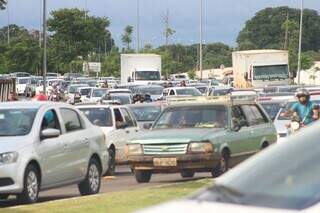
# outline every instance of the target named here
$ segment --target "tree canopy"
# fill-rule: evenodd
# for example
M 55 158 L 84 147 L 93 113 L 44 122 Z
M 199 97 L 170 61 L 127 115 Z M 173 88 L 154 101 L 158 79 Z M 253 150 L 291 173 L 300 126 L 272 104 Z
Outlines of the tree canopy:
M 1 10 L 5 9 L 6 3 L 7 5 L 7 0 L 0 0 L 0 10 Z

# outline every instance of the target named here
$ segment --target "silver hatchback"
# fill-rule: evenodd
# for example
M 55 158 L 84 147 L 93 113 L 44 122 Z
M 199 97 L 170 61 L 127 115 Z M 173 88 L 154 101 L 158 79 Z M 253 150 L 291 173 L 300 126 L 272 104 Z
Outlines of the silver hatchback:
M 60 103 L 42 102 L 15 102 L 13 103 L 4 103 L 0 104 L 0 199 L 6 199 L 10 195 L 17 195 L 18 200 L 22 203 L 35 203 L 38 199 L 39 191 L 70 184 L 77 184 L 81 195 L 97 194 L 100 190 L 101 176 L 108 168 L 108 154 L 104 134 L 100 129 L 93 125 L 76 109 L 70 105 Z

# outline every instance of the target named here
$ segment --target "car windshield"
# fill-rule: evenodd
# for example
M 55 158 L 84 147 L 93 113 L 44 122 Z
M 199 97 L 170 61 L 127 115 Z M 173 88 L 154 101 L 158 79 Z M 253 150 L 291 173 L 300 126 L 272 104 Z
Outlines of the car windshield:
M 279 208 L 301 210 L 309 207 L 320 201 L 320 195 L 319 191 L 320 183 L 319 177 L 320 171 L 320 164 L 319 160 L 320 150 L 318 135 L 317 133 L 319 124 L 312 129 L 308 129 L 306 134 L 301 134 L 294 137 L 286 144 L 275 145 L 268 150 L 254 157 L 233 171 L 228 172 L 224 177 L 216 181 L 215 186 L 204 193 L 202 193 L 195 199 L 202 200 L 220 202 L 233 202 L 245 205 L 261 206 L 275 208 Z M 227 196 L 219 196 L 223 190 Z
M 87 81 L 86 83 L 91 87 L 96 87 L 98 83 L 97 81 Z
M 91 123 L 97 126 L 104 127 L 109 127 L 113 125 L 112 122 L 112 117 L 111 110 L 108 108 L 80 108 L 79 110 L 86 116 Z
M 30 83 L 31 80 L 29 79 L 19 79 L 18 82 L 18 84 L 26 84 Z
M 147 80 L 145 81 L 152 80 L 160 80 L 160 75 L 159 71 L 136 71 L 135 74 L 135 80 Z
M 144 122 L 149 121 L 153 121 L 158 117 L 161 112 L 161 107 L 159 106 L 141 106 L 137 107 L 133 106 L 129 108 L 132 110 L 132 111 L 137 121 Z
M 176 90 L 177 94 L 177 95 L 186 96 L 200 96 L 202 95 L 200 91 L 195 88 L 180 88 L 182 89 L 178 89 Z
M 213 96 L 224 96 L 228 94 L 231 90 L 232 89 L 215 89 L 217 90 L 213 90 L 211 94 Z
M 21 136 L 29 134 L 30 131 L 33 125 L 34 120 L 37 110 L 38 109 L 0 109 L 0 136 Z
M 269 116 L 273 121 L 281 108 L 281 103 L 261 103 L 261 104 L 266 112 L 267 112 Z
M 140 89 L 140 93 L 144 94 L 157 95 L 161 95 L 163 91 L 163 88 L 161 87 L 145 87 L 147 88 L 142 88 Z
M 219 105 L 215 105 L 211 106 L 197 106 L 175 107 L 169 108 L 166 110 L 164 112 L 157 121 L 155 125 L 154 129 L 171 128 L 222 128 L 226 127 L 227 123 L 227 115 L 225 106 Z
M 79 88 L 84 87 L 89 85 L 79 85 L 81 84 L 77 85 L 69 86 L 68 93 L 73 94 L 77 92 Z
M 110 94 L 111 100 L 115 101 L 119 101 L 121 105 L 131 104 L 131 99 L 129 95 L 128 96 L 124 95 L 112 94 Z
M 92 94 L 92 97 L 101 97 L 107 93 L 107 90 L 103 89 L 99 89 L 101 90 L 94 90 Z
M 81 95 L 86 96 L 90 93 L 91 89 L 89 88 L 85 88 L 87 89 L 81 89 L 80 92 Z

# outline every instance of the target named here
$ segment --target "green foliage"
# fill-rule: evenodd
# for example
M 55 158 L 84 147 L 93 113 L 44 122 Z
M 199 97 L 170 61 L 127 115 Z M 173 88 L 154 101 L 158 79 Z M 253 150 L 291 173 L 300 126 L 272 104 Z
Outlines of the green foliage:
M 250 20 L 246 22 L 244 29 L 239 33 L 237 40 L 239 49 L 241 50 L 250 49 L 270 49 L 268 48 L 282 49 L 283 47 L 285 36 L 285 31 L 282 27 L 287 18 L 288 13 L 289 20 L 294 22 L 299 23 L 300 17 L 300 10 L 287 7 L 277 7 L 275 8 L 267 8 L 260 11 Z M 303 51 L 312 50 L 318 51 L 320 48 L 320 39 L 319 41 L 320 33 L 320 17 L 318 13 L 314 10 L 304 9 L 303 35 L 303 39 L 302 46 Z
M 196 75 L 196 74 L 195 70 L 190 70 L 188 73 L 189 78 L 191 79 L 195 79 Z
M 0 10 L 1 10 L 5 9 L 6 3 L 7 5 L 7 0 L 0 0 Z
M 302 53 L 301 56 L 301 69 L 303 70 L 307 70 L 311 68 L 314 64 L 314 60 L 313 60 L 312 56 L 308 55 L 310 54 Z
M 112 76 L 119 77 L 120 75 L 120 54 L 118 50 L 116 49 L 112 49 L 112 51 L 108 54 L 105 57 L 102 64 L 102 75 L 105 76 Z
M 130 49 L 130 44 L 132 41 L 132 39 L 133 27 L 129 25 L 127 26 L 126 26 L 124 30 L 124 34 L 121 37 L 121 39 L 124 45 L 126 45 L 127 51 L 131 50 Z
M 94 52 L 98 52 L 106 41 L 107 51 L 110 51 L 111 47 L 115 42 L 111 39 L 111 34 L 107 29 L 110 23 L 106 17 L 85 16 L 86 12 L 78 9 L 61 9 L 51 13 L 52 18 L 48 19 L 48 30 L 52 32 L 53 34 L 49 40 L 48 66 L 50 70 L 66 72 L 69 66 L 69 71 L 72 71 L 74 66 L 78 73 L 81 70 L 79 65 L 76 66 L 74 61 L 78 61 L 80 57 L 83 60 L 88 60 L 89 55 Z

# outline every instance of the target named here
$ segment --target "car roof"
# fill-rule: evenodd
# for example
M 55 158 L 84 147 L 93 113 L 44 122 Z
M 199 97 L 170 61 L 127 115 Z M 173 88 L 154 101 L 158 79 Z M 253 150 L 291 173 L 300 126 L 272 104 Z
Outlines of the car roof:
M 25 108 L 32 109 L 34 108 L 38 109 L 44 106 L 60 106 L 69 107 L 72 105 L 60 102 L 41 101 L 17 101 L 15 102 L 6 102 L 0 103 L 0 108 L 12 108 L 10 109 L 17 108 Z
M 103 104 L 87 103 L 82 103 L 84 104 L 79 103 L 81 104 L 76 104 L 75 107 L 79 109 L 86 108 L 112 108 L 110 109 L 114 108 L 125 107 L 125 105 L 119 105 Z

